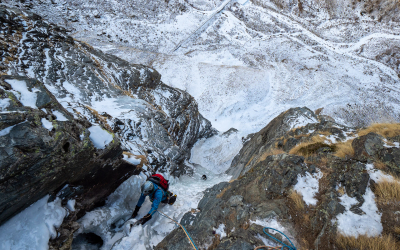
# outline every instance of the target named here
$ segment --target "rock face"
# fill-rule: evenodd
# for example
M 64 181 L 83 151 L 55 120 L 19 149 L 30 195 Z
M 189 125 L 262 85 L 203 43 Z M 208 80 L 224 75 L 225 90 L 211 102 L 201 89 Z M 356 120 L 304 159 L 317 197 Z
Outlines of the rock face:
M 221 183 L 210 189 L 206 190 L 204 198 L 200 201 L 198 208 L 201 212 L 197 214 L 188 213 L 184 215 L 181 221 L 195 241 L 198 247 L 203 248 L 207 246 L 215 246 L 210 249 L 254 249 L 254 245 L 263 245 L 262 240 L 258 236 L 262 231 L 262 226 L 250 223 L 261 218 L 269 219 L 278 217 L 289 222 L 288 212 L 288 208 L 284 201 L 281 197 L 288 192 L 290 187 L 296 183 L 296 178 L 298 174 L 303 173 L 307 170 L 303 157 L 282 154 L 277 156 L 271 156 L 256 166 L 242 178 L 229 183 Z M 158 245 L 156 249 L 188 249 L 187 239 L 181 230 L 176 230 L 168 236 Z M 223 238 L 220 236 L 214 235 L 216 230 L 221 224 L 225 225 L 223 230 L 227 236 Z M 290 234 L 294 234 L 293 229 Z M 286 227 L 290 228 L 289 223 Z
M 83 212 L 91 209 L 101 202 L 120 184 L 131 175 L 140 173 L 136 166 L 122 160 L 122 151 L 118 138 L 112 134 L 112 140 L 102 149 L 97 149 L 90 138 L 91 134 L 88 128 L 92 126 L 87 120 L 77 119 L 60 105 L 56 99 L 41 82 L 26 77 L 0 76 L 0 93 L 2 106 L 0 128 L 0 224 L 47 194 L 56 193 L 68 183 L 69 189 L 76 187 L 75 191 L 64 197 L 65 201 L 69 198 L 79 194 L 77 201 L 77 211 Z
M 230 175 L 234 178 L 237 178 L 245 173 L 254 166 L 254 162 L 259 160 L 253 156 L 265 151 L 272 146 L 274 139 L 281 137 L 287 133 L 288 131 L 297 126 L 302 126 L 310 123 L 317 122 L 317 117 L 312 111 L 304 107 L 302 108 L 293 108 L 283 113 L 271 121 L 264 129 L 253 135 L 251 140 L 247 141 L 239 153 L 233 160 L 230 169 L 228 169 L 226 173 Z
M 381 234 L 397 237 L 397 233 L 392 229 L 400 224 L 392 219 L 398 209 L 398 202 L 383 201 L 379 193 L 373 194 L 378 184 L 376 174 L 382 175 L 386 172 L 399 174 L 399 134 L 398 125 L 388 137 L 383 129 L 360 129 L 350 128 L 334 122 L 332 118 L 318 115 L 307 108 L 293 108 L 281 114 L 263 129 L 251 137 L 232 163 L 228 173 L 233 173 L 237 178 L 228 183 L 221 183 L 207 190 L 196 211 L 186 213 L 181 221 L 197 245 L 201 249 L 253 249 L 264 244 L 274 245 L 273 241 L 262 241 L 264 226 L 281 227 L 298 249 L 343 249 L 335 239 L 339 233 L 348 235 L 348 230 L 358 230 L 363 227 L 370 232 L 379 230 L 369 236 L 377 236 Z M 155 248 L 166 250 L 191 248 L 182 230 L 178 227 Z M 357 224 L 360 220 L 365 220 L 365 224 Z M 385 131 L 391 129 L 384 124 Z M 351 203 L 345 202 L 351 198 Z M 361 230 L 360 234 L 368 232 Z
M 0 67 L 2 71 L 14 75 L 25 75 L 42 81 L 45 85 L 67 110 L 77 118 L 85 119 L 91 122 L 101 124 L 120 138 L 125 148 L 135 155 L 143 155 L 147 157 L 153 168 L 163 171 L 169 171 L 178 176 L 185 172 L 186 167 L 182 162 L 189 156 L 192 145 L 200 138 L 212 136 L 217 132 L 211 128 L 211 124 L 199 114 L 196 101 L 190 95 L 183 91 L 169 87 L 160 81 L 161 75 L 156 71 L 142 65 L 131 64 L 114 56 L 108 55 L 74 39 L 66 34 L 65 30 L 57 26 L 45 22 L 37 15 L 27 12 L 0 7 L 0 18 L 3 25 L 2 30 L 4 42 L 0 50 L 1 56 L 7 60 L 2 61 Z

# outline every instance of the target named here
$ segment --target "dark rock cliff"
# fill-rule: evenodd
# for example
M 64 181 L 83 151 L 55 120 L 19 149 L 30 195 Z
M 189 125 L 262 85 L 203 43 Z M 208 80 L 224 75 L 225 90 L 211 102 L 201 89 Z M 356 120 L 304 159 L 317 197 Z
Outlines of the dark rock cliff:
M 113 140 L 103 149 L 96 148 L 89 137 L 91 132 L 87 129 L 92 126 L 88 121 L 74 118 L 68 111 L 64 109 L 42 83 L 36 80 L 24 77 L 0 76 L 0 93 L 2 105 L 0 128 L 0 224 L 47 194 L 55 193 L 63 187 L 68 184 L 69 188 L 76 187 L 75 191 L 63 198 L 67 199 L 78 194 L 77 203 L 77 211 L 88 211 L 100 203 L 119 185 L 130 176 L 140 172 L 135 166 L 121 159 L 122 151 L 118 138 L 112 134 Z

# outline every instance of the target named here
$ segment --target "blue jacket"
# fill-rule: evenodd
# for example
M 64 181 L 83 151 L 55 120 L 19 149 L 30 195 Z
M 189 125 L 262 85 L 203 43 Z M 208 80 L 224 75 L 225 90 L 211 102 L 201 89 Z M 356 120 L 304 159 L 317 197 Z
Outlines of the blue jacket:
M 157 185 L 153 183 L 154 187 L 154 191 L 153 192 L 149 194 L 149 197 L 152 202 L 152 206 L 150 211 L 149 212 L 150 215 L 152 215 L 156 212 L 161 201 L 162 201 L 166 200 L 167 196 L 165 191 L 160 187 Z M 145 200 L 145 198 L 146 196 L 142 193 L 138 201 L 137 206 L 140 207 L 141 207 Z

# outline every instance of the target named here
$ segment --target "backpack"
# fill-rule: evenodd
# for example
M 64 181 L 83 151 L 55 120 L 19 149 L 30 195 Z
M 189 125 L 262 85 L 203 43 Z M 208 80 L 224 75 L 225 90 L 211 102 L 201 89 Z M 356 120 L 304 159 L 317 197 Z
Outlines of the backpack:
M 149 178 L 148 180 L 159 186 L 166 191 L 166 194 L 167 198 L 161 203 L 166 203 L 170 205 L 173 205 L 176 200 L 177 196 L 178 195 L 174 195 L 172 192 L 168 191 L 169 187 L 169 181 L 165 179 L 162 175 L 158 174 L 155 174 L 150 177 Z
M 159 186 L 165 190 L 163 191 L 168 191 L 169 185 L 168 180 L 165 179 L 162 175 L 158 174 L 155 174 L 151 176 L 148 180 Z

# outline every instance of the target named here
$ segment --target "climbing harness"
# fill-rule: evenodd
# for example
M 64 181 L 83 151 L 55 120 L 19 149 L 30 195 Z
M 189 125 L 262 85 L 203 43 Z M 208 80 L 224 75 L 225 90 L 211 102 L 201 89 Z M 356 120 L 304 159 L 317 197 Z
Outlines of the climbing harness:
M 263 227 L 263 232 L 268 236 L 276 241 L 280 244 L 283 245 L 278 247 L 260 246 L 255 248 L 254 250 L 264 249 L 265 250 L 281 249 L 282 250 L 286 249 L 289 250 L 297 250 L 293 244 L 287 236 L 283 233 L 278 230 L 277 230 L 273 228 L 265 227 L 264 229 Z M 287 238 L 288 241 L 290 242 L 291 246 L 290 246 L 286 244 L 269 234 L 264 230 L 269 229 L 270 229 L 274 230 L 278 232 Z
M 184 231 L 190 242 L 192 246 L 195 250 L 199 250 L 198 249 L 194 242 L 187 231 L 184 226 L 183 226 L 179 223 L 171 218 L 165 214 L 159 211 L 156 212 L 160 213 L 163 216 L 170 219 L 171 220 L 176 224 L 180 226 Z

